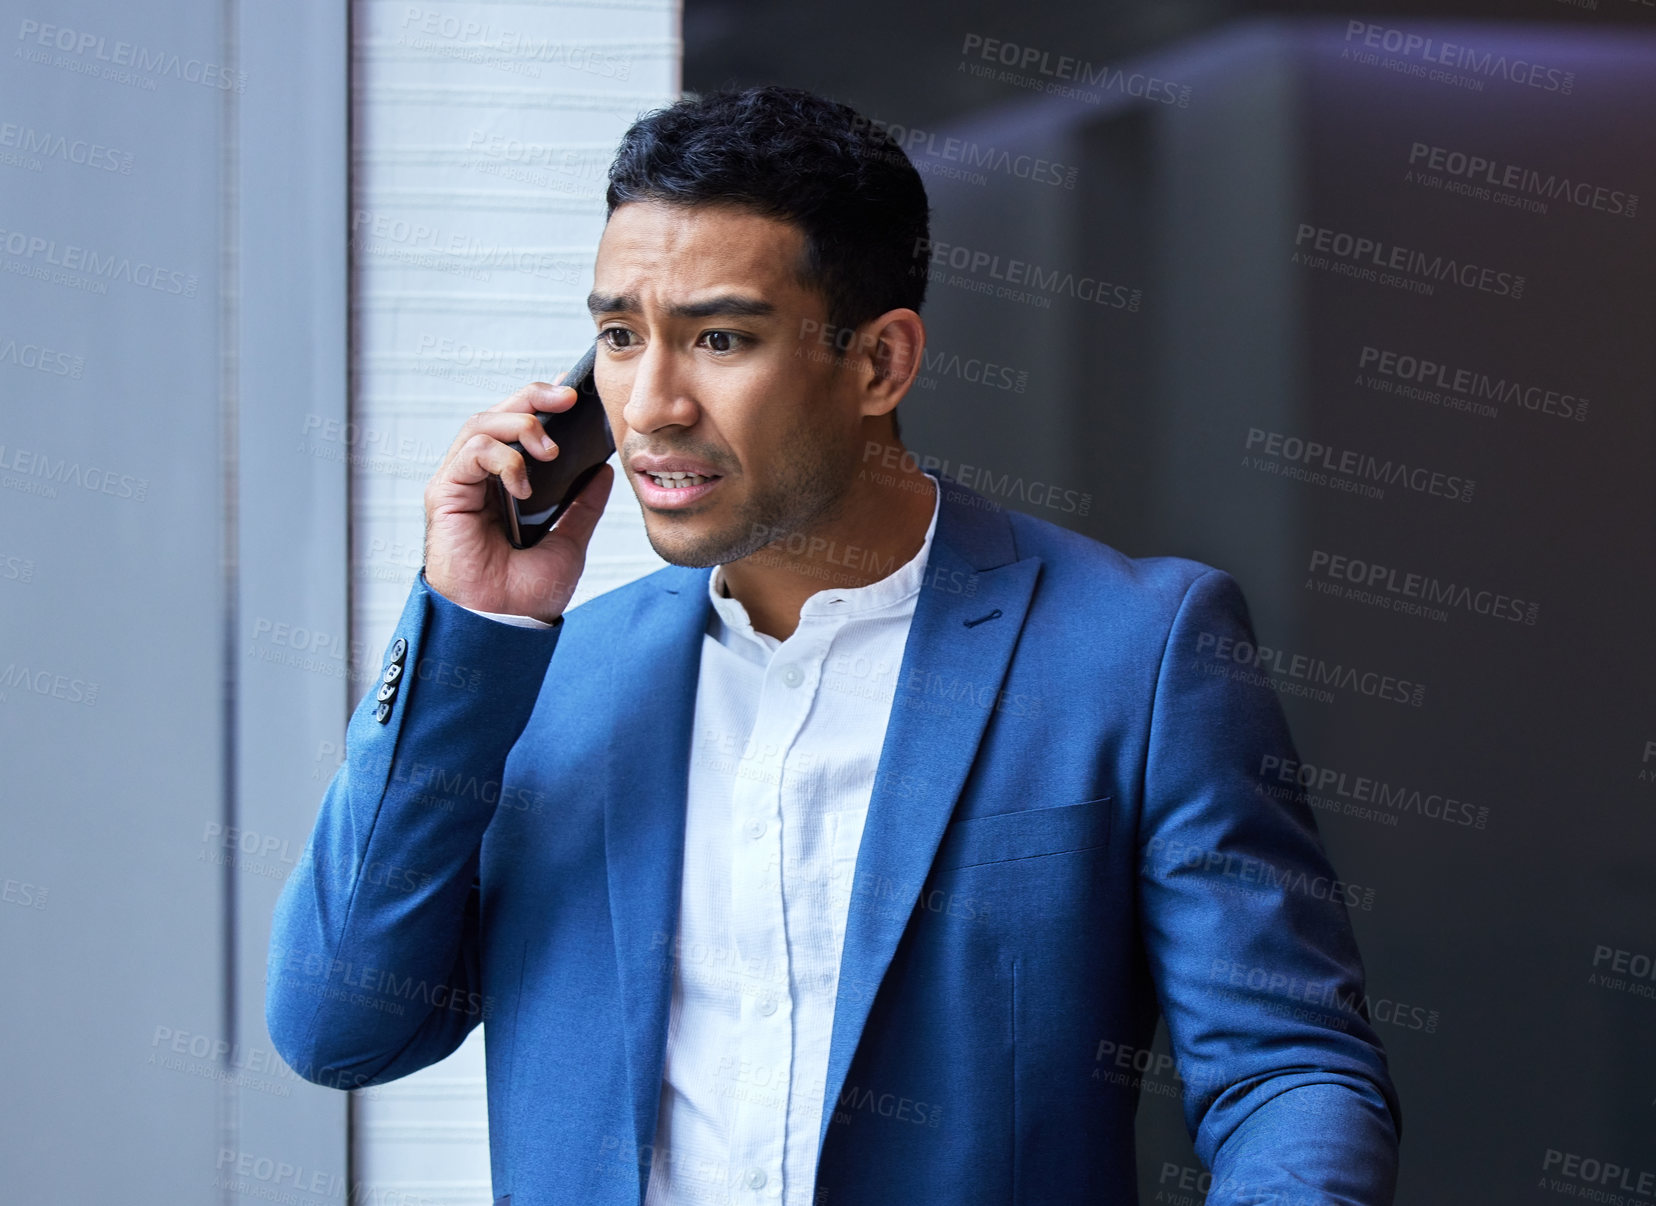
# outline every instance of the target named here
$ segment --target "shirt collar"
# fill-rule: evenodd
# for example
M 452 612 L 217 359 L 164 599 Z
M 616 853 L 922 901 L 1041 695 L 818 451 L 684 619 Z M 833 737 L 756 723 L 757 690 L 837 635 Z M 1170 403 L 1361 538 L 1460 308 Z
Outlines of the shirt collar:
M 859 587 L 833 587 L 818 591 L 807 598 L 801 608 L 801 623 L 813 618 L 842 619 L 855 615 L 866 615 L 910 600 L 917 595 L 922 582 L 940 511 L 941 487 L 936 475 L 928 472 L 924 475 L 932 482 L 933 512 L 920 548 L 910 560 L 882 578 Z M 753 629 L 745 608 L 737 599 L 723 595 L 725 567 L 721 564 L 715 567 L 708 579 L 708 590 L 715 613 L 729 628 L 750 635 L 773 648 L 778 642 Z M 835 553 L 845 564 L 861 565 L 868 551 L 850 547 Z

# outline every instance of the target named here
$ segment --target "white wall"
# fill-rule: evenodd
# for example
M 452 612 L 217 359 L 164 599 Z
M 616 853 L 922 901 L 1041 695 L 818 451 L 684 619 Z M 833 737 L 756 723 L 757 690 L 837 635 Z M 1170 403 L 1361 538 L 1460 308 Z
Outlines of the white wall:
M 463 419 L 532 380 L 548 380 L 572 362 L 594 335 L 584 304 L 602 224 L 607 165 L 622 131 L 641 113 L 676 99 L 679 79 L 678 6 L 654 2 L 433 4 L 358 0 L 353 9 L 354 101 L 352 235 L 354 342 L 352 525 L 352 636 L 360 656 L 353 691 L 367 688 L 421 561 L 423 486 Z M 389 1202 L 490 1203 L 481 1026 L 453 1057 L 419 1074 L 355 1095 L 356 1177 Z M 631 488 L 618 473 L 613 498 L 598 528 L 575 603 L 657 568 Z

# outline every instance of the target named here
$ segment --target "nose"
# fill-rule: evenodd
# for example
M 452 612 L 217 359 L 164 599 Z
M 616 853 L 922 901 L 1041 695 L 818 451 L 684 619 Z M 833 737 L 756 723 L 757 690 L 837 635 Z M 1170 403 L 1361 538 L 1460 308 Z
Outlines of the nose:
M 621 417 L 630 431 L 649 433 L 670 426 L 692 427 L 699 417 L 699 406 L 693 396 L 688 375 L 680 371 L 679 356 L 667 341 L 658 339 L 651 342 L 630 365 L 632 372 Z

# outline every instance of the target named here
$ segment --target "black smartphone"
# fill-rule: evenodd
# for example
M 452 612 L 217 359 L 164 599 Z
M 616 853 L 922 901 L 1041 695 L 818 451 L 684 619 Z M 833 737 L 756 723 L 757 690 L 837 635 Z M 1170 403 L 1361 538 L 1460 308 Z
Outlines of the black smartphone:
M 577 389 L 577 401 L 563 412 L 537 412 L 545 431 L 557 446 L 558 453 L 550 462 L 532 458 L 518 441 L 509 446 L 523 454 L 532 491 L 527 499 L 516 499 L 498 476 L 492 481 L 510 543 L 517 548 L 530 548 L 541 540 L 573 500 L 616 450 L 605 411 L 597 392 L 593 372 L 597 348 L 595 343 L 567 373 L 562 384 Z

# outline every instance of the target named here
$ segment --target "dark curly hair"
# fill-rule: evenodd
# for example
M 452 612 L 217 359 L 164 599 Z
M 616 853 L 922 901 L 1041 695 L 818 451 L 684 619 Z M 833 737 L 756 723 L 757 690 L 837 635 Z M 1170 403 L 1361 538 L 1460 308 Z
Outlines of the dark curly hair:
M 848 329 L 893 308 L 921 309 L 926 289 L 929 207 L 922 179 L 907 156 L 888 135 L 850 107 L 798 89 L 768 86 L 689 97 L 639 118 L 624 135 L 609 172 L 607 213 L 630 201 L 655 201 L 688 205 L 728 203 L 797 225 L 805 237 L 806 255 L 799 279 L 825 297 L 828 324 Z

